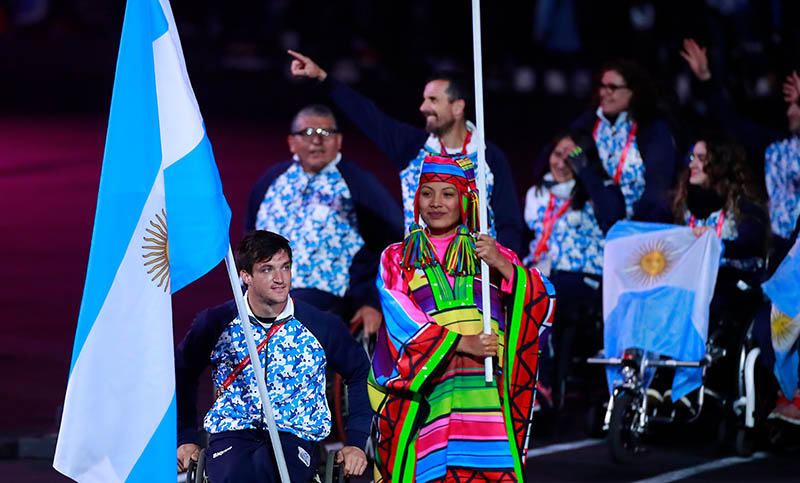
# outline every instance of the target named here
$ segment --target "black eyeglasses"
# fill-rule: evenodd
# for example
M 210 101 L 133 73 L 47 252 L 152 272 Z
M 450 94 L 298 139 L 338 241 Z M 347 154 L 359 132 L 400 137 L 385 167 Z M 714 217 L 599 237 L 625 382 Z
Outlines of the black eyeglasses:
M 707 163 L 709 159 L 707 154 L 700 154 L 696 155 L 692 153 L 689 153 L 688 158 L 690 162 L 694 160 L 695 158 L 699 160 L 699 161 L 703 163 Z
M 626 89 L 629 87 L 626 85 L 611 84 L 605 83 L 602 83 L 598 84 L 598 90 L 603 89 L 607 89 L 611 91 L 611 92 L 615 92 L 620 89 Z
M 291 133 L 293 135 L 302 136 L 307 138 L 311 138 L 315 135 L 319 135 L 323 137 L 323 138 L 327 138 L 333 134 L 337 134 L 339 131 L 333 128 L 328 129 L 324 128 L 315 128 L 310 127 Z

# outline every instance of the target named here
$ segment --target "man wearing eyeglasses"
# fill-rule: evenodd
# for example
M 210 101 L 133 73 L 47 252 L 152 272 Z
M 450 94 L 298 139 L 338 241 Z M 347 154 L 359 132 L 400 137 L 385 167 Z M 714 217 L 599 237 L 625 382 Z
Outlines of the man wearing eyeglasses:
M 376 333 L 382 318 L 377 290 L 375 284 L 380 254 L 386 246 L 402 239 L 402 215 L 398 205 L 374 177 L 341 155 L 342 135 L 338 130 L 335 117 L 327 106 L 311 105 L 300 110 L 293 119 L 287 142 L 293 158 L 270 167 L 255 185 L 251 193 L 244 224 L 246 233 L 256 229 L 276 232 L 291 240 L 294 256 L 292 297 L 307 302 L 322 310 L 332 312 L 354 323 L 363 323 L 366 334 Z
M 414 221 L 414 200 L 423 159 L 430 154 L 455 157 L 468 156 L 477 166 L 477 151 L 480 144 L 474 135 L 474 126 L 466 120 L 467 99 L 472 95 L 464 87 L 459 76 L 451 73 L 439 73 L 430 78 L 423 89 L 423 101 L 419 108 L 425 119 L 425 129 L 418 128 L 392 118 L 384 113 L 370 100 L 330 76 L 310 58 L 290 50 L 292 58 L 291 71 L 294 76 L 316 79 L 334 103 L 382 150 L 398 169 L 403 193 L 403 204 L 406 228 Z M 503 245 L 519 253 L 522 247 L 523 220 L 509 164 L 504 154 L 496 145 L 486 142 L 488 219 L 490 235 Z

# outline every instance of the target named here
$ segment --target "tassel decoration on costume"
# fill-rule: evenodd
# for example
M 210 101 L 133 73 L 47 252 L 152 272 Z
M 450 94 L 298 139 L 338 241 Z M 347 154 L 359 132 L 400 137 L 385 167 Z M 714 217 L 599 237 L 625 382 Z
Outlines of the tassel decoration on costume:
M 456 235 L 450 243 L 447 249 L 444 260 L 445 268 L 451 275 L 475 275 L 477 272 L 476 267 L 477 263 L 476 248 L 474 241 L 467 226 L 461 225 L 457 230 Z
M 413 268 L 427 268 L 436 264 L 436 260 L 432 245 L 425 230 L 418 223 L 412 223 L 408 234 L 403 243 L 403 256 L 401 264 L 404 268 L 409 270 Z
M 464 205 L 462 212 L 463 214 L 465 224 L 470 233 L 477 233 L 479 230 L 479 199 L 477 190 L 470 190 L 465 193 L 463 201 Z

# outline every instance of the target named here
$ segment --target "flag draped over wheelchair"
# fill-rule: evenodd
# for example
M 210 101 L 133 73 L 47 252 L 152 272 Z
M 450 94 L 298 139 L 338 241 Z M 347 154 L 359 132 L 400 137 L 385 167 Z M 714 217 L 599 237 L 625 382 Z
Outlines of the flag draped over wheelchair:
M 604 344 L 606 357 L 621 357 L 625 349 L 636 348 L 684 361 L 698 361 L 705 355 L 709 318 L 709 306 L 713 294 L 723 247 L 721 241 L 710 231 L 697 238 L 690 228 L 664 224 L 621 221 L 613 226 L 607 236 L 604 256 L 603 287 Z M 702 370 L 698 368 L 678 368 L 673 382 L 672 397 L 676 401 L 702 384 Z M 620 371 L 619 366 L 611 366 L 606 369 L 610 392 Z

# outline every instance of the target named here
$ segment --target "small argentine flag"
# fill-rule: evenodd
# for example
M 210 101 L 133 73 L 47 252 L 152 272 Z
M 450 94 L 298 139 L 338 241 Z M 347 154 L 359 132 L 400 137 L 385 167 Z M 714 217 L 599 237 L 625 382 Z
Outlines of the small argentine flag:
M 773 304 L 771 316 L 771 335 L 775 356 L 774 372 L 779 382 L 782 391 L 789 399 L 798 387 L 798 366 L 800 362 L 800 356 L 798 352 L 798 340 L 800 336 L 800 238 L 798 238 L 772 277 L 762 285 L 764 291 L 769 297 Z
M 175 24 L 168 0 L 128 0 L 118 56 L 92 242 L 54 465 L 58 471 L 80 482 L 149 481 L 176 481 L 176 421 L 171 294 L 208 272 L 224 258 L 229 246 L 230 210 L 224 198 L 216 164 L 187 73 Z
M 708 329 L 709 306 L 712 298 L 723 247 L 721 242 L 711 230 L 699 237 L 694 236 L 691 228 L 663 224 L 620 221 L 614 225 L 608 233 L 604 250 L 603 286 L 604 340 L 606 357 L 621 357 L 626 348 L 637 348 L 685 361 L 699 361 L 704 355 Z M 677 369 L 673 385 L 672 398 L 676 400 L 701 385 L 701 373 L 699 369 Z M 609 390 L 619 368 L 608 367 Z

